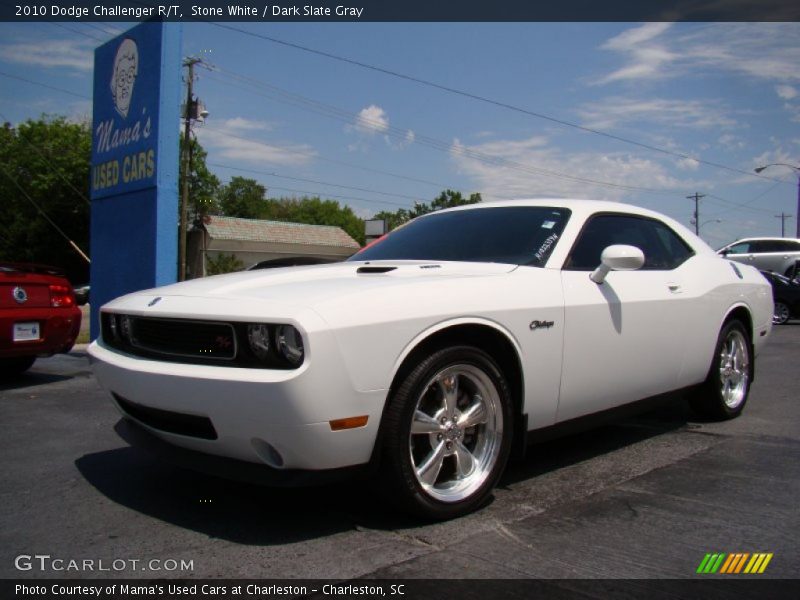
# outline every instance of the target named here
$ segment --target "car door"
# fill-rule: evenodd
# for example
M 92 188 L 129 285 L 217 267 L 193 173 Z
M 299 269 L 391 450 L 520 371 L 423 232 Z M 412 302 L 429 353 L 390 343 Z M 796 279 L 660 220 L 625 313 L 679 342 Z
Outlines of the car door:
M 621 214 L 596 214 L 585 224 L 562 268 L 562 280 L 565 304 L 565 323 L 562 380 L 557 419 L 563 421 L 675 389 L 681 367 L 684 335 L 681 316 L 692 301 L 684 289 L 680 266 L 694 254 L 691 248 L 667 225 L 655 219 Z M 611 271 L 602 284 L 594 283 L 588 275 L 599 265 L 602 249 L 614 244 L 626 244 L 638 247 L 645 255 L 644 267 L 635 271 Z

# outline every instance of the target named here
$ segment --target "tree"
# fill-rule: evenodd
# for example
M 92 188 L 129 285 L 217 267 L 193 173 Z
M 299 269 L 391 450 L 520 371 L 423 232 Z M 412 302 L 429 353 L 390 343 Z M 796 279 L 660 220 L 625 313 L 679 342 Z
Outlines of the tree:
M 430 204 L 415 202 L 414 206 L 411 210 L 405 209 L 399 209 L 393 213 L 386 211 L 381 211 L 372 218 L 377 219 L 383 219 L 387 221 L 387 229 L 390 231 L 410 220 L 419 216 L 442 209 L 458 206 L 478 203 L 482 201 L 480 193 L 472 193 L 468 198 L 464 198 L 461 192 L 448 189 L 441 192 Z
M 0 130 L 0 193 L 3 200 L 3 217 L 0 221 L 0 259 L 12 261 L 44 263 L 63 268 L 73 283 L 81 283 L 89 280 L 89 265 L 45 217 L 42 212 L 48 217 L 85 253 L 89 254 L 89 181 L 91 146 L 90 124 L 68 122 L 65 117 L 44 115 L 36 120 L 30 119 L 14 128 L 7 122 Z
M 235 256 L 235 254 L 227 254 L 221 253 L 214 257 L 208 257 L 206 266 L 208 275 L 215 275 L 233 272 L 240 271 L 244 268 L 244 263 Z
M 207 153 L 196 138 L 192 138 L 190 142 L 192 153 L 192 162 L 189 181 L 189 207 L 190 221 L 193 214 L 197 219 L 207 214 L 215 214 L 219 212 L 218 195 L 220 184 L 219 179 L 208 170 L 206 163 Z M 181 182 L 183 176 L 184 166 L 183 155 L 185 148 L 185 138 L 181 135 L 180 142 L 181 159 L 180 164 Z
M 224 215 L 228 216 L 253 219 L 264 218 L 266 188 L 253 179 L 238 176 L 234 176 L 228 184 L 221 187 L 219 191 L 219 205 Z

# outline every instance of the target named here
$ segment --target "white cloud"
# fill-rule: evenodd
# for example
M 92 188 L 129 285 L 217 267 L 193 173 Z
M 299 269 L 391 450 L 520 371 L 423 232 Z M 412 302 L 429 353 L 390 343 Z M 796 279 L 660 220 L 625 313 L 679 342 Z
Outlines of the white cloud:
M 781 99 L 786 100 L 790 100 L 797 97 L 798 93 L 797 89 L 792 86 L 788 85 L 776 85 L 775 88 L 776 92 Z
M 389 128 L 389 121 L 388 117 L 383 109 L 375 105 L 371 105 L 359 111 L 354 124 L 354 127 L 359 133 L 371 135 L 386 132 Z
M 196 128 L 195 132 L 203 145 L 208 152 L 210 157 L 234 160 L 255 165 L 272 164 L 291 166 L 305 165 L 312 161 L 316 153 L 311 146 L 304 144 L 275 143 L 241 137 L 241 128 L 246 119 L 235 118 L 224 122 L 220 126 L 216 125 Z
M 736 136 L 732 134 L 724 134 L 717 139 L 718 143 L 721 147 L 725 149 L 730 150 L 740 149 L 745 147 L 745 143 L 741 139 Z
M 222 121 L 224 128 L 236 130 L 272 130 L 273 126 L 268 122 L 249 119 L 241 117 L 236 117 Z
M 680 170 L 685 170 L 696 171 L 699 167 L 699 163 L 696 159 L 688 158 L 679 159 L 676 164 Z
M 662 67 L 675 59 L 675 55 L 670 52 L 660 43 L 655 41 L 672 26 L 668 23 L 649 23 L 626 31 L 612 38 L 602 45 L 602 49 L 623 53 L 628 56 L 628 64 L 600 79 L 597 83 L 609 83 L 614 81 L 657 77 L 662 71 Z
M 675 127 L 702 128 L 729 128 L 737 125 L 737 121 L 729 116 L 729 110 L 718 102 L 706 100 L 674 100 L 654 98 L 645 100 L 620 97 L 609 97 L 598 102 L 582 106 L 577 110 L 585 126 L 596 129 L 610 129 L 624 122 L 636 122 L 657 123 Z
M 19 64 L 50 68 L 69 68 L 81 71 L 92 71 L 94 66 L 93 42 L 89 41 L 55 40 L 47 40 L 34 43 L 28 42 L 19 42 L 0 45 L 0 60 Z
M 662 165 L 654 161 L 624 153 L 606 153 L 600 152 L 566 153 L 550 145 L 545 137 L 536 136 L 525 139 L 495 141 L 468 146 L 456 138 L 451 147 L 451 156 L 460 172 L 472 178 L 485 197 L 501 198 L 548 197 L 568 197 L 619 200 L 630 197 L 641 203 L 642 192 L 622 189 L 627 186 L 664 190 L 680 190 L 702 186 L 708 187 L 707 183 L 675 178 L 668 173 Z M 587 180 L 606 182 L 620 187 L 602 185 Z
M 671 27 L 666 24 L 658 23 L 634 27 L 601 44 L 601 49 L 621 54 L 625 65 L 596 80 L 595 84 L 606 84 L 618 81 L 634 81 L 682 76 L 688 72 L 697 73 L 703 70 L 733 72 L 752 78 L 783 83 L 800 81 L 800 71 L 796 68 L 800 61 L 800 23 L 715 23 L 699 27 Z

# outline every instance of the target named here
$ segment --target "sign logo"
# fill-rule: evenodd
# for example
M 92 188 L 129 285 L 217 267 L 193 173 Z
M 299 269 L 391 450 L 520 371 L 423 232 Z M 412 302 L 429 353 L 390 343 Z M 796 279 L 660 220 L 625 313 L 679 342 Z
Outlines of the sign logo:
M 773 556 L 773 553 L 707 553 L 698 567 L 696 573 L 701 574 L 714 574 L 718 573 L 723 574 L 760 574 L 764 573 Z
M 12 294 L 14 298 L 17 303 L 22 304 L 28 300 L 28 296 L 25 290 L 22 287 L 18 286 L 13 289 Z
M 549 321 L 547 320 L 543 321 L 535 320 L 530 323 L 530 329 L 533 331 L 540 329 L 548 329 L 554 326 L 554 321 Z
M 125 38 L 120 45 L 116 53 L 110 87 L 116 111 L 124 118 L 127 118 L 132 98 L 135 81 L 138 74 L 139 59 L 137 46 L 134 40 L 130 38 Z

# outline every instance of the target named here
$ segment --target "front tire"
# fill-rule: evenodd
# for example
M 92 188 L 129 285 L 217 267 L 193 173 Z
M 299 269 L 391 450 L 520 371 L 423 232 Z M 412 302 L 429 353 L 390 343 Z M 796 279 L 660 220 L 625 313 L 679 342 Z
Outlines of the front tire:
M 725 324 L 719 334 L 713 361 L 706 380 L 696 391 L 691 401 L 692 408 L 703 417 L 721 420 L 735 418 L 741 413 L 747 401 L 750 389 L 750 380 L 752 356 L 752 347 L 746 327 L 738 320 L 731 320 Z
M 781 302 L 775 302 L 774 305 L 773 324 L 780 325 L 784 324 L 788 321 L 790 317 L 790 313 L 789 308 L 785 303 Z
M 464 515 L 478 508 L 487 500 L 505 467 L 511 447 L 512 420 L 511 395 L 503 373 L 491 357 L 475 347 L 458 346 L 441 350 L 420 361 L 408 375 L 390 399 L 384 423 L 384 459 L 383 472 L 386 487 L 395 501 L 404 509 L 427 518 L 443 520 Z

